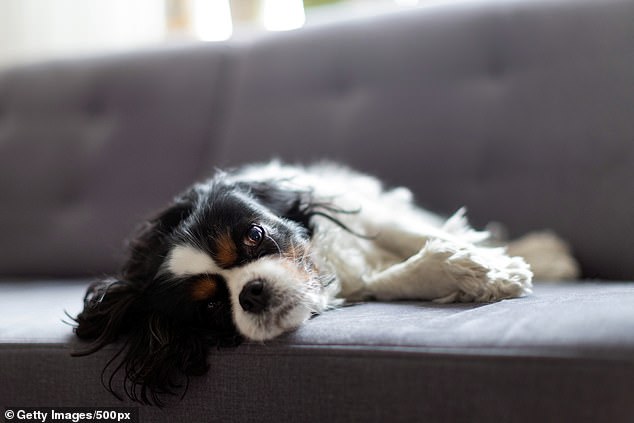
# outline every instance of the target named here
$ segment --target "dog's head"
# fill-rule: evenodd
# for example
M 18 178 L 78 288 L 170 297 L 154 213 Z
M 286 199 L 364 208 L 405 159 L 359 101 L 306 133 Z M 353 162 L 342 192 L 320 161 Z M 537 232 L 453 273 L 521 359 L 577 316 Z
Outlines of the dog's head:
M 236 345 L 243 337 L 253 340 L 267 340 L 294 328 L 325 307 L 327 299 L 322 290 L 328 278 L 317 270 L 311 258 L 310 241 L 310 217 L 317 213 L 309 191 L 285 189 L 274 182 L 238 182 L 222 175 L 205 183 L 196 185 L 179 197 L 166 209 L 144 224 L 130 245 L 130 255 L 119 277 L 93 284 L 86 294 L 84 310 L 77 316 L 76 335 L 93 341 L 90 347 L 77 355 L 92 353 L 124 336 L 120 365 L 125 373 L 124 389 L 131 398 L 145 402 L 159 402 L 161 393 L 173 392 L 183 375 L 204 374 L 207 368 L 208 345 Z M 111 376 L 107 386 L 113 393 Z

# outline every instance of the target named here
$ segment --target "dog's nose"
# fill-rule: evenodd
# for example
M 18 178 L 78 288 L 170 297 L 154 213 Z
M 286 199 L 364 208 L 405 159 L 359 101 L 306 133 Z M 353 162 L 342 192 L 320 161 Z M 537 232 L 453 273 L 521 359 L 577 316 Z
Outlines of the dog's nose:
M 247 283 L 243 288 L 239 296 L 239 302 L 243 310 L 256 314 L 262 312 L 267 306 L 269 298 L 269 294 L 265 288 L 263 280 L 254 280 Z

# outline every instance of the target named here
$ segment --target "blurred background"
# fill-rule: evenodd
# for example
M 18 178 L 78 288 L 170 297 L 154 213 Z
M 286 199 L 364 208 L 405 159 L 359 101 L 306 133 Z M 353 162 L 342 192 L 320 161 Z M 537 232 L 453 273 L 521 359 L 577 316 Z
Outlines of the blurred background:
M 195 41 L 208 42 L 222 41 L 230 39 L 242 40 L 258 36 L 269 31 L 296 30 L 306 26 L 366 16 L 370 16 L 405 8 L 415 8 L 431 2 L 430 0 L 80 0 L 0 0 L 0 67 L 58 57 L 100 53 L 155 46 L 163 44 Z

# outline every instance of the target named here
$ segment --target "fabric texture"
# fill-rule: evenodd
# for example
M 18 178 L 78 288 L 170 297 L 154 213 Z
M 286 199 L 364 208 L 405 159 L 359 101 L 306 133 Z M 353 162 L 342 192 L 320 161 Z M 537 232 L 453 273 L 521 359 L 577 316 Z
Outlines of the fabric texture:
M 634 411 L 630 395 L 634 386 L 634 283 L 541 283 L 532 296 L 490 304 L 370 303 L 353 305 L 324 313 L 308 322 L 297 331 L 264 344 L 248 343 L 235 348 L 212 351 L 209 358 L 210 370 L 206 377 L 192 379 L 184 400 L 171 399 L 166 410 L 149 407 L 140 408 L 141 421 L 168 421 L 176 417 L 198 421 L 234 420 L 247 421 L 349 421 L 354 418 L 370 421 L 411 421 L 412 417 L 437 421 L 478 420 L 531 421 L 535 418 L 562 421 L 627 421 Z M 44 281 L 40 283 L 0 283 L 0 404 L 44 406 L 137 406 L 116 400 L 98 383 L 104 365 L 117 350 L 115 345 L 93 356 L 72 359 L 68 353 L 83 344 L 73 338 L 71 327 L 62 322 L 64 311 L 77 312 L 86 281 Z M 24 313 L 25 304 L 34 307 L 32 313 Z
M 370 302 L 342 307 L 315 317 L 297 331 L 266 342 L 263 346 L 268 349 L 284 348 L 289 345 L 306 347 L 337 346 L 348 348 L 362 347 L 393 348 L 397 350 L 441 353 L 466 352 L 477 354 L 518 354 L 523 356 L 554 357 L 586 357 L 634 360 L 634 284 L 629 282 L 553 283 L 542 282 L 536 285 L 534 294 L 521 298 L 491 303 L 438 304 L 430 302 L 394 302 L 388 303 Z M 13 282 L 0 283 L 0 344 L 64 344 L 75 339 L 72 333 L 72 321 L 64 312 L 74 315 L 81 310 L 83 295 L 88 283 L 80 280 L 58 281 Z
M 222 121 L 223 85 L 226 47 L 212 46 L 142 53 L 77 61 L 61 61 L 7 71 L 0 75 L 0 192 L 2 199 L 0 210 L 0 252 L 0 275 L 25 276 L 74 276 L 112 272 L 121 265 L 124 240 L 142 220 L 148 218 L 192 182 L 211 171 L 201 158 L 216 147 L 218 121 Z

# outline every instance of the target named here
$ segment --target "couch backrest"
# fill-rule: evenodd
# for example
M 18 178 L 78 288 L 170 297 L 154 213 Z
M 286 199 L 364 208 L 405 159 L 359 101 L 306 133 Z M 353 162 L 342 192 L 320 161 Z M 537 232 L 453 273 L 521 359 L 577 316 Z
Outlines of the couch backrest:
M 441 2 L 419 10 L 350 25 L 321 28 L 259 42 L 240 55 L 239 75 L 227 135 L 219 161 L 231 163 L 265 159 L 275 154 L 292 161 L 331 156 L 382 176 L 388 182 L 412 187 L 420 204 L 447 214 L 465 204 L 474 223 L 482 226 L 493 219 L 505 223 L 513 236 L 541 228 L 551 228 L 571 242 L 587 277 L 634 278 L 634 261 L 628 258 L 634 232 L 634 1 L 524 0 Z
M 193 181 L 208 173 L 206 155 L 212 152 L 223 115 L 227 46 L 213 46 L 142 53 L 88 60 L 64 61 L 11 70 L 0 76 L 0 242 L 0 275 L 38 275 L 67 276 L 111 272 L 121 264 L 123 241 L 139 222 Z
M 307 161 L 326 158 L 342 160 L 361 170 L 378 174 L 389 183 L 412 187 L 420 204 L 446 214 L 465 204 L 476 226 L 494 220 L 506 223 L 514 236 L 533 229 L 551 228 L 570 241 L 587 277 L 634 278 L 634 261 L 628 260 L 629 234 L 634 233 L 634 190 L 630 187 L 634 176 L 634 61 L 634 3 L 630 0 L 601 1 L 567 0 L 442 2 L 391 16 L 306 29 L 241 44 L 231 43 L 94 60 L 64 62 L 12 70 L 0 78 L 0 275 L 70 275 L 113 271 L 120 262 L 122 241 L 136 223 L 191 182 L 211 172 L 214 167 L 280 157 L 290 161 Z

